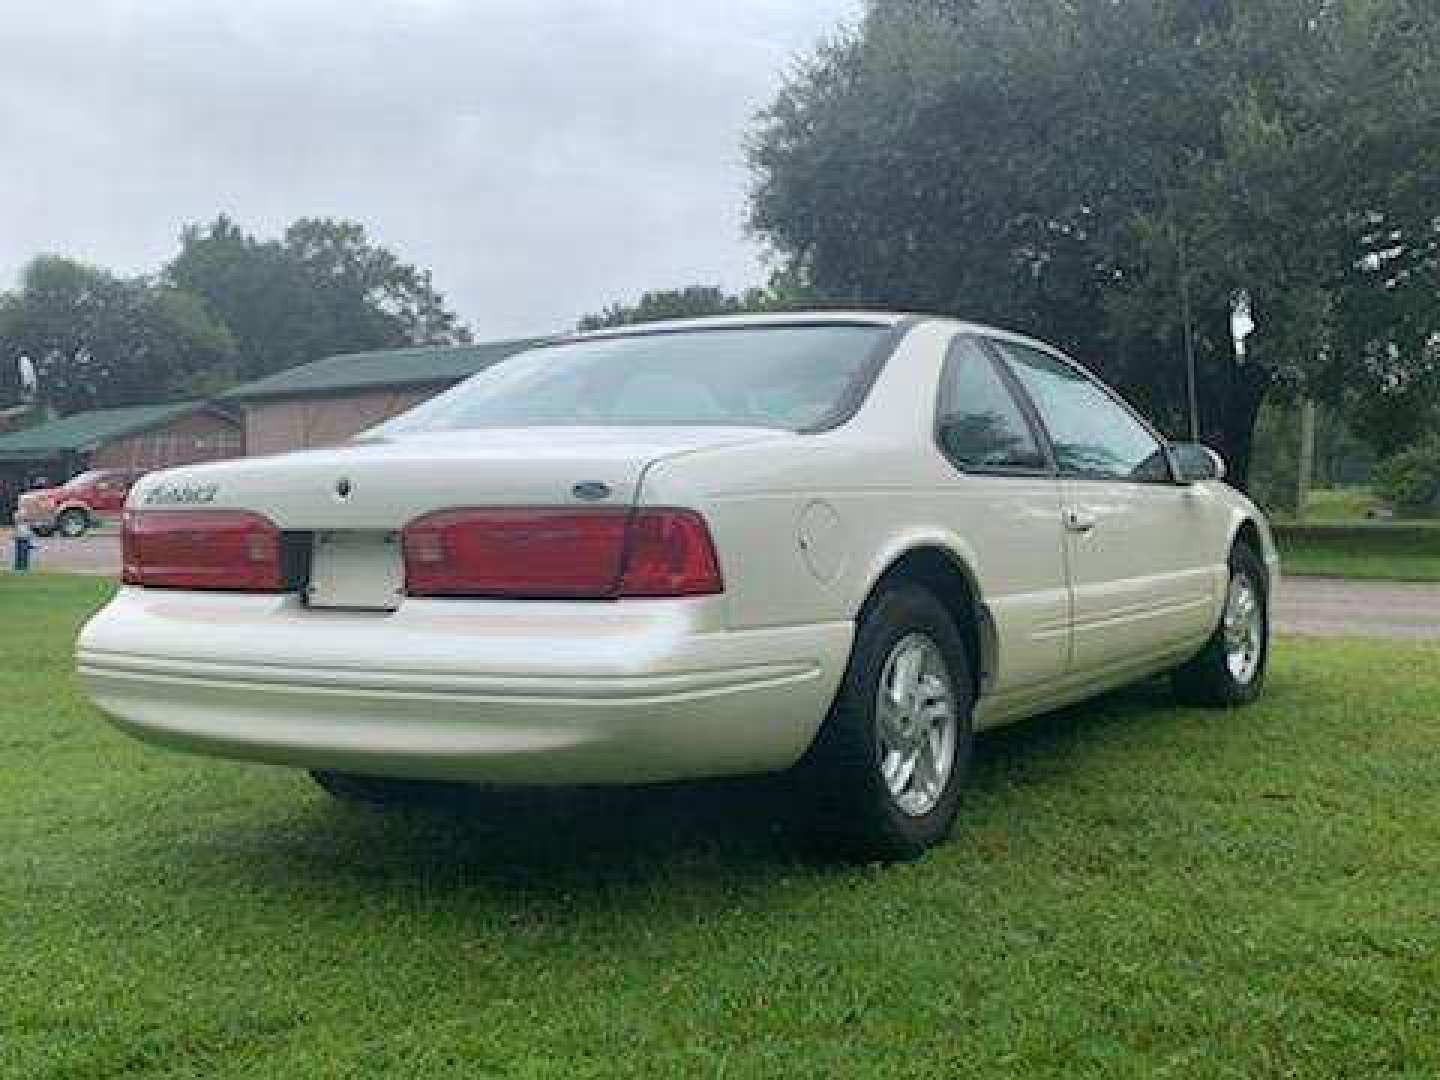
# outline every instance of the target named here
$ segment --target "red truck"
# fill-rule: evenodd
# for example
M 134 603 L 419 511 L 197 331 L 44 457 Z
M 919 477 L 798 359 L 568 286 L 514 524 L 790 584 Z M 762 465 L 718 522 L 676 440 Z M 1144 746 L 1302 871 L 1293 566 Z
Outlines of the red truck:
M 103 469 L 82 472 L 61 486 L 31 490 L 20 495 L 15 517 L 17 524 L 28 525 L 37 536 L 48 536 L 58 531 L 64 537 L 78 537 L 97 524 L 103 515 L 119 515 L 130 489 L 143 471 Z

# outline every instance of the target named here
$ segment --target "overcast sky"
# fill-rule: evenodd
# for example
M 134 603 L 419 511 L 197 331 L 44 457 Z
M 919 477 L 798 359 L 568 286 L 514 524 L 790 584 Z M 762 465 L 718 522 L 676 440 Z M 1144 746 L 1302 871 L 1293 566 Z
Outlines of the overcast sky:
M 181 224 L 227 212 L 248 229 L 269 236 L 302 214 L 351 217 L 406 260 L 433 267 L 436 285 L 481 338 L 567 328 L 582 314 L 653 287 L 707 283 L 738 289 L 761 279 L 757 249 L 742 233 L 747 172 L 739 142 L 753 112 L 770 100 L 789 61 L 861 9 L 857 0 L 46 0 L 7 3 L 0 29 L 0 221 L 0 286 L 12 287 L 21 264 L 42 250 L 77 256 L 124 273 L 151 271 L 173 254 Z

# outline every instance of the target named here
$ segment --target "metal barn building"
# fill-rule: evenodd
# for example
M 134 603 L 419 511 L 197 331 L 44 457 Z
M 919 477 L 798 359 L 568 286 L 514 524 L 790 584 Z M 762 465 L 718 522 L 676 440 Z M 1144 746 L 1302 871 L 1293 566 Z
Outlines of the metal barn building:
M 539 343 L 545 339 L 514 339 L 440 348 L 413 348 L 336 355 L 227 390 L 218 400 L 242 412 L 246 454 L 274 453 L 336 444 L 399 413 L 511 355 Z
M 103 468 L 147 470 L 239 456 L 245 451 L 241 421 L 232 410 L 201 401 L 182 402 L 85 411 L 42 424 L 0 435 L 0 509 L 7 519 L 18 493 L 40 478 L 57 484 L 86 469 Z

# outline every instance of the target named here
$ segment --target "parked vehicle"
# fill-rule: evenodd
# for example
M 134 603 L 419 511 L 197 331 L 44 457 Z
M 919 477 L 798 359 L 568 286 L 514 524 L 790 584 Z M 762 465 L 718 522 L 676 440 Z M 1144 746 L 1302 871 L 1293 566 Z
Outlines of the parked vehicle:
M 634 783 L 789 770 L 824 831 L 863 857 L 913 857 L 945 836 L 955 815 L 974 734 L 1168 670 L 1183 701 L 1224 708 L 1252 701 L 1264 681 L 1276 551 L 1262 513 L 1221 480 L 1219 457 L 1197 445 L 1170 445 L 1111 391 L 1053 348 L 1014 334 L 945 319 L 863 312 L 727 317 L 604 331 L 556 342 L 513 357 L 343 447 L 175 469 L 146 477 L 134 489 L 124 519 L 124 587 L 81 633 L 78 666 L 96 700 L 123 730 L 169 747 L 308 768 L 332 794 L 379 802 L 408 798 L 427 780 L 545 784 Z
M 102 515 L 119 515 L 133 483 L 145 473 L 135 470 L 100 469 L 83 472 L 59 487 L 42 487 L 21 494 L 17 501 L 16 519 L 29 525 L 36 535 L 48 536 L 58 532 L 63 536 L 73 538 L 81 536 L 100 521 Z

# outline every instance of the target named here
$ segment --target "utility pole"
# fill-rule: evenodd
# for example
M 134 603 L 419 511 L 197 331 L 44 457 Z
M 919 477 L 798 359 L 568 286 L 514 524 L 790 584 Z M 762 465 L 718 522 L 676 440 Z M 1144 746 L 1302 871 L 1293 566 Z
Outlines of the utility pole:
M 418 344 L 424 346 L 432 345 L 432 328 L 434 324 L 434 310 L 432 284 L 432 271 L 427 268 L 419 276 L 421 285 L 423 290 L 418 311 Z
M 1183 237 L 1177 241 L 1179 268 L 1179 283 L 1182 312 L 1184 349 L 1186 362 L 1190 441 L 1200 443 L 1200 427 L 1198 409 L 1198 397 L 1193 320 L 1188 273 L 1188 263 Z

